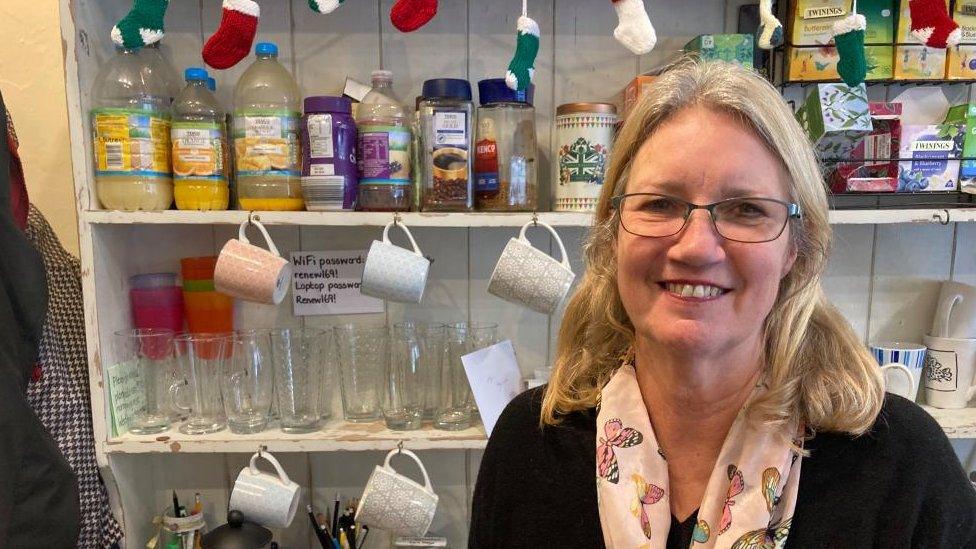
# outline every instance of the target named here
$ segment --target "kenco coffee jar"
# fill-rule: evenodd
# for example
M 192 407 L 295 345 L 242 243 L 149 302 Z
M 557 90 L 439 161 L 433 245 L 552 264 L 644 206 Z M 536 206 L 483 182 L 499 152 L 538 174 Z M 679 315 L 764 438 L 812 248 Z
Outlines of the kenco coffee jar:
M 537 179 L 535 110 L 532 105 L 533 87 L 523 91 L 510 90 L 503 78 L 479 80 L 478 129 L 476 139 L 476 152 L 474 165 L 476 202 L 477 209 L 485 211 L 534 211 L 538 202 Z
M 301 128 L 302 150 L 302 186 L 307 210 L 342 210 L 351 211 L 355 209 L 358 190 L 358 176 L 355 155 L 357 135 L 356 125 L 351 115 L 351 101 L 344 97 L 315 96 L 304 99 L 304 115 Z
M 422 170 L 421 191 L 421 209 L 428 211 L 472 211 L 474 204 L 473 182 L 474 142 L 474 112 L 470 83 L 462 79 L 434 79 L 425 81 L 423 88 L 423 97 L 419 106 L 422 151 L 419 156 Z
M 609 158 L 617 121 L 616 106 L 606 103 L 569 103 L 557 107 L 555 151 L 553 155 L 555 163 L 555 172 L 558 176 L 555 192 L 554 211 L 594 212 L 603 184 L 606 165 Z

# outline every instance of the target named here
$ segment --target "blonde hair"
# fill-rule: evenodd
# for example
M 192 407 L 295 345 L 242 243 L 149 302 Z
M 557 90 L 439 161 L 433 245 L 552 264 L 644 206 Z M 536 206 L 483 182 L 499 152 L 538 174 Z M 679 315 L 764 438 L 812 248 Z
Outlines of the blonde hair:
M 728 114 L 753 130 L 782 162 L 788 173 L 790 198 L 802 207 L 803 218 L 791 222 L 790 236 L 797 255 L 791 271 L 781 280 L 778 296 L 764 324 L 764 377 L 769 391 L 750 404 L 749 412 L 771 426 L 803 421 L 809 429 L 860 434 L 870 429 L 884 401 L 879 367 L 845 319 L 827 300 L 820 285 L 832 238 L 825 187 L 813 149 L 794 116 L 775 88 L 755 73 L 726 63 L 683 59 L 655 80 L 639 105 L 631 113 L 616 139 L 592 228 L 584 248 L 585 274 L 566 308 L 559 334 L 554 368 L 542 405 L 541 424 L 557 424 L 563 414 L 597 406 L 601 389 L 626 357 L 634 342 L 634 328 L 625 311 L 618 292 L 615 255 L 618 219 L 611 205 L 611 197 L 625 192 L 627 174 L 640 146 L 663 124 L 685 108 L 702 106 Z

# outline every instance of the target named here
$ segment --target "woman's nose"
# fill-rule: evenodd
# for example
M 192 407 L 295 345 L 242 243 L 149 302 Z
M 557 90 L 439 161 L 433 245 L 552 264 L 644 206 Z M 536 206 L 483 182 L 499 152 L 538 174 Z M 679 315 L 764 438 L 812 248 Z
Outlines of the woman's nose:
M 725 257 L 724 238 L 718 233 L 712 220 L 710 212 L 706 210 L 693 210 L 681 232 L 676 235 L 674 244 L 669 248 L 668 255 L 671 260 L 694 265 L 705 265 L 722 261 Z

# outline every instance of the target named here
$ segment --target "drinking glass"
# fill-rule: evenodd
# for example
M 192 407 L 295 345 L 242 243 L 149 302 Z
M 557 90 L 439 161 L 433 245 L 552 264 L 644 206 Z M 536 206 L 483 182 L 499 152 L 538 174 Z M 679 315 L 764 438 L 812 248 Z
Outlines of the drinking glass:
M 390 360 L 389 345 L 389 333 L 386 326 L 373 327 L 367 326 L 344 325 L 336 327 L 335 332 L 339 355 L 342 405 L 345 419 L 352 422 L 370 422 L 380 419 L 383 390 L 382 377 Z
M 271 331 L 272 351 L 275 374 L 275 389 L 282 432 L 290 433 L 307 433 L 316 430 L 319 425 L 319 414 L 318 401 L 327 340 L 325 331 L 306 329 L 280 329 Z
M 471 409 L 472 405 L 471 393 L 461 359 L 462 356 L 470 352 L 469 332 L 468 323 L 457 323 L 446 326 L 445 343 L 442 347 L 443 355 L 441 362 L 437 390 L 437 406 L 434 419 L 434 426 L 439 429 L 455 431 L 471 427 L 472 419 Z
M 325 350 L 322 368 L 321 380 L 319 384 L 320 389 L 319 398 L 319 413 L 321 420 L 328 420 L 332 418 L 339 381 L 338 366 L 338 352 L 335 340 L 334 328 L 331 327 L 324 330 L 324 336 L 326 339 Z
M 441 366 L 445 358 L 446 328 L 444 324 L 417 324 L 421 355 L 419 363 L 421 370 L 421 382 L 424 388 L 423 394 L 424 402 L 424 413 L 423 420 L 428 421 L 433 421 L 438 404 L 438 391 Z
M 145 395 L 145 409 L 137 414 L 128 432 L 138 435 L 156 434 L 166 430 L 172 419 L 172 409 L 169 405 L 169 393 L 176 390 L 176 380 L 172 379 L 173 343 L 174 332 L 169 329 L 134 329 L 115 332 L 114 337 L 116 356 L 121 363 L 136 363 L 141 387 Z
M 475 322 L 470 322 L 468 325 L 468 353 L 470 353 L 496 344 L 499 340 L 498 335 L 498 326 L 495 324 Z M 473 424 L 480 420 L 480 414 L 469 383 L 467 389 Z
M 173 394 L 174 405 L 187 413 L 187 420 L 178 428 L 183 434 L 205 434 L 219 431 L 226 427 L 226 419 L 224 415 L 221 390 L 221 376 L 224 364 L 228 356 L 230 334 L 201 334 L 181 334 L 174 339 L 176 355 L 184 381 Z
M 222 391 L 228 426 L 233 433 L 248 434 L 264 431 L 268 423 L 274 382 L 270 331 L 259 331 L 239 331 L 228 337 L 229 355 L 225 362 L 222 380 Z
M 413 430 L 421 427 L 425 405 L 426 387 L 424 383 L 425 370 L 422 364 L 423 351 L 419 326 L 410 322 L 394 325 L 390 342 L 391 358 L 385 381 L 383 407 L 383 413 L 387 428 L 395 430 Z

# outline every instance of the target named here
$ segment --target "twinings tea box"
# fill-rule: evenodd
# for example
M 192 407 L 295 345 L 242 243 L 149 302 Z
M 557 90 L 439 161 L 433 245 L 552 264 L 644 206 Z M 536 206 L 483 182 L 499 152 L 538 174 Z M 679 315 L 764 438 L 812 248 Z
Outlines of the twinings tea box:
M 857 162 L 838 163 L 828 179 L 832 192 L 893 192 L 897 191 L 899 166 L 898 160 L 900 136 L 901 132 L 900 121 L 902 104 L 895 102 L 870 102 L 869 106 L 872 122 L 872 131 L 858 142 L 849 157 Z
M 939 124 L 935 125 L 903 125 L 900 147 L 899 183 L 898 192 L 919 192 L 954 191 L 958 188 L 960 165 L 960 158 L 963 148 L 965 132 L 965 124 Z
M 960 45 L 949 48 L 946 75 L 946 79 L 976 79 L 976 45 Z M 954 8 L 953 19 L 960 27 L 962 34 L 961 43 L 968 44 L 976 43 L 976 0 L 957 0 Z
M 793 44 L 800 46 L 819 45 L 823 47 L 788 47 L 788 79 L 796 81 L 823 80 L 835 80 L 840 78 L 836 67 L 840 57 L 832 44 L 834 23 L 848 16 L 849 2 L 829 0 L 798 0 L 793 15 L 792 30 Z M 893 75 L 893 46 L 894 38 L 894 0 L 859 0 L 858 12 L 866 18 L 865 43 L 865 54 L 868 70 L 866 80 L 890 79 Z
M 894 78 L 898 80 L 929 80 L 944 79 L 946 71 L 946 61 L 947 55 L 945 49 L 930 48 L 923 45 L 904 45 L 896 47 L 894 67 Z M 909 0 L 901 0 L 901 7 L 898 28 L 896 35 L 898 43 L 915 43 L 919 41 L 911 34 L 911 20 L 909 4 Z M 948 6 L 948 0 L 944 0 Z
M 750 34 L 712 34 L 710 35 L 701 35 L 688 42 L 684 47 L 685 52 L 697 52 L 704 60 L 721 60 L 753 69 L 754 49 L 754 36 Z
M 873 127 L 868 105 L 866 88 L 863 83 L 854 87 L 841 83 L 817 84 L 796 113 L 797 119 L 815 145 L 817 151 L 826 161 L 849 159 L 852 151 L 861 138 L 872 131 Z

